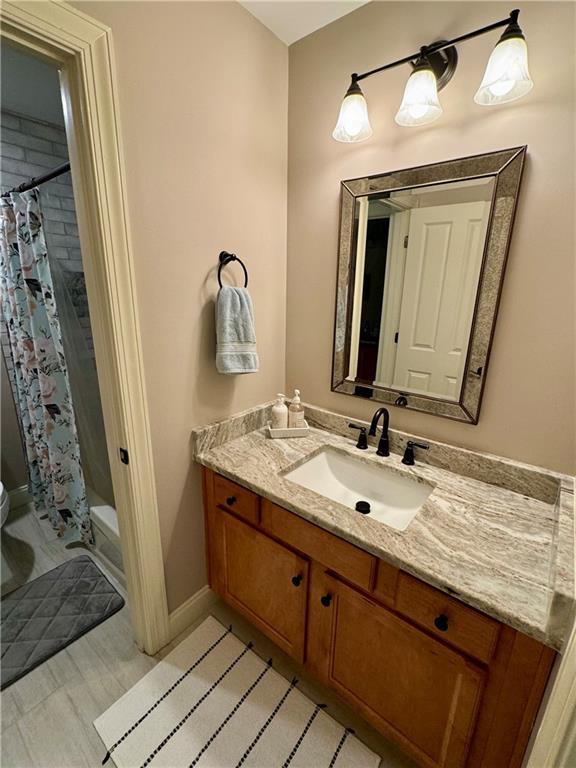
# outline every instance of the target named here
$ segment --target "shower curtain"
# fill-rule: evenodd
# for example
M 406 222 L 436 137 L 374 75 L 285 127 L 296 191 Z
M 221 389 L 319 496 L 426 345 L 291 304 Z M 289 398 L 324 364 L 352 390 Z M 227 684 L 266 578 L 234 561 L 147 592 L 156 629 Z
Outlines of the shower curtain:
M 74 411 L 79 440 L 85 480 L 88 487 L 93 489 L 101 498 L 111 506 L 115 505 L 106 441 L 106 437 L 97 371 L 94 356 L 87 343 L 85 331 L 80 318 L 87 318 L 87 310 L 80 316 L 77 302 L 78 294 L 87 301 L 83 272 L 76 272 L 64 269 L 58 259 L 54 259 L 51 264 L 52 277 L 61 329 L 69 380 L 74 399 Z M 48 235 L 48 247 L 50 248 L 50 236 Z M 76 395 L 81 392 L 81 399 Z
M 80 450 L 56 304 L 48 258 L 38 191 L 36 187 L 28 192 L 10 194 L 10 199 L 2 198 L 0 209 L 0 295 L 3 317 L 7 326 L 17 391 L 17 407 L 23 430 L 30 488 L 37 514 L 47 513 L 51 523 L 61 537 L 69 530 L 72 537 L 90 544 L 92 540 L 90 521 L 80 457 Z

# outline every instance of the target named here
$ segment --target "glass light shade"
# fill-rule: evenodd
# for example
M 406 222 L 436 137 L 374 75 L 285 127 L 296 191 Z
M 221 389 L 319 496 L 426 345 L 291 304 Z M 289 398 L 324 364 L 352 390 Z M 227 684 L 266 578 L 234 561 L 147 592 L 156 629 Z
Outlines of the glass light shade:
M 532 89 L 533 85 L 528 68 L 527 46 L 525 40 L 521 37 L 510 37 L 499 42 L 491 53 L 481 85 L 474 97 L 474 101 L 481 105 L 494 105 L 509 102 L 520 98 L 528 93 Z
M 366 100 L 357 85 L 356 92 L 346 94 L 341 106 L 337 123 L 332 135 L 335 140 L 342 142 L 357 142 L 362 141 L 368 138 L 372 135 L 372 130 L 369 119 Z
M 423 67 L 415 70 L 411 75 L 407 83 L 401 105 L 395 117 L 395 121 L 400 125 L 410 127 L 430 123 L 440 117 L 443 111 L 438 98 L 436 77 L 430 67 Z

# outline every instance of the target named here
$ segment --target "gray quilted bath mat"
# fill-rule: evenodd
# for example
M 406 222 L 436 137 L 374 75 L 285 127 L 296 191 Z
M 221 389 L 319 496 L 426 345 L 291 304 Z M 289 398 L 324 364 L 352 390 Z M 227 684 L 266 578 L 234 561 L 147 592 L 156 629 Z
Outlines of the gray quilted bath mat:
M 1 602 L 1 689 L 7 687 L 121 609 L 125 601 L 88 555 L 81 555 L 57 567 L 6 595 Z

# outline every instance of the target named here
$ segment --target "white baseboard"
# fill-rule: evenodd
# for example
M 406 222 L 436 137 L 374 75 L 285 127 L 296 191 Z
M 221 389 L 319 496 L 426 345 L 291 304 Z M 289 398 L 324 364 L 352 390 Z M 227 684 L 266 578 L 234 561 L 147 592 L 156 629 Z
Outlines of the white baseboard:
M 169 615 L 170 640 L 174 639 L 179 634 L 209 611 L 210 607 L 217 599 L 216 594 L 206 585 L 193 595 Z
M 19 487 L 8 492 L 10 503 L 11 510 L 29 503 L 31 500 L 27 485 L 23 485 Z

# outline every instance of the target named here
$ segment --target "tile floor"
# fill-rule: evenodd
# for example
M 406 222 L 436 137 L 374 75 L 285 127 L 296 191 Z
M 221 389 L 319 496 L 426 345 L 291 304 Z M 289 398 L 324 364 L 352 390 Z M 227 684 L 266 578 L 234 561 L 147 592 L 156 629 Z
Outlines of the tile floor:
M 2 692 L 1 697 L 1 763 L 3 768 L 94 768 L 100 766 L 105 750 L 93 726 L 93 721 L 144 675 L 205 617 L 203 617 L 153 658 L 141 653 L 133 643 L 128 606 Z M 2 531 L 2 593 L 9 591 L 85 550 L 67 549 L 51 530 L 47 521 L 39 521 L 29 507 L 21 507 L 12 511 Z M 311 680 L 304 671 L 247 622 L 221 602 L 214 602 L 211 613 L 225 625 L 232 624 L 235 632 L 241 639 L 254 641 L 254 650 L 265 658 L 273 657 L 275 668 L 289 679 L 296 675 L 300 681 L 299 688 L 314 700 L 327 703 L 329 713 L 343 724 L 354 729 L 358 737 L 383 757 L 382 768 L 412 768 L 413 764 L 328 691 Z M 108 576 L 120 592 L 125 591 L 108 571 Z

